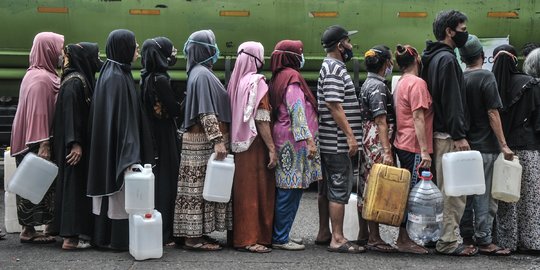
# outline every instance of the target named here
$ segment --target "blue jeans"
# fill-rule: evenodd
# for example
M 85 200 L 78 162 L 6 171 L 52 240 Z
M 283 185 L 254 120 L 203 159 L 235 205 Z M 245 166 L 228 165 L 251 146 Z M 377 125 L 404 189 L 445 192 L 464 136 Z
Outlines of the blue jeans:
M 474 238 L 477 245 L 488 245 L 492 243 L 492 233 L 493 223 L 498 207 L 497 202 L 493 199 L 491 194 L 492 184 L 492 180 L 494 163 L 499 154 L 481 153 L 483 161 L 486 188 L 486 192 L 482 195 L 473 195 L 467 196 L 467 201 L 464 213 L 460 223 L 460 230 L 462 238 Z
M 289 234 L 291 230 L 301 199 L 303 193 L 303 189 L 286 189 L 276 188 L 275 206 L 274 217 L 274 221 L 272 237 L 272 244 L 284 244 L 289 242 Z

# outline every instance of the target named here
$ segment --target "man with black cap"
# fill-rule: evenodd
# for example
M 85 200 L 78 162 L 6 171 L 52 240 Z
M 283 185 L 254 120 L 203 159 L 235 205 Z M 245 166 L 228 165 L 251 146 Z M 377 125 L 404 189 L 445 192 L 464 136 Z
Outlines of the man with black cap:
M 350 242 L 343 236 L 344 204 L 348 203 L 354 180 L 351 158 L 358 153 L 358 141 L 361 141 L 361 120 L 360 109 L 353 81 L 347 72 L 345 63 L 353 57 L 352 47 L 349 36 L 358 32 L 356 31 L 347 31 L 341 26 L 335 25 L 326 29 L 321 38 L 321 42 L 327 54 L 320 71 L 317 93 L 318 102 L 320 147 L 323 175 L 323 180 L 319 182 L 319 202 L 320 226 L 316 244 L 328 244 L 328 250 L 333 252 L 352 253 L 365 252 L 364 248 Z M 330 234 L 328 223 L 329 214 L 332 226 L 332 234 Z
M 466 135 L 471 149 L 479 151 L 482 155 L 486 188 L 486 192 L 482 195 L 473 195 L 467 196 L 467 202 L 460 226 L 460 231 L 465 243 L 478 245 L 480 254 L 495 255 L 510 255 L 510 250 L 501 248 L 492 243 L 492 231 L 493 223 L 497 209 L 497 203 L 491 196 L 492 179 L 494 164 L 500 151 L 506 160 L 513 160 L 513 153 L 507 145 L 503 131 L 498 109 L 502 109 L 503 105 L 497 87 L 497 83 L 493 73 L 482 68 L 484 61 L 484 53 L 482 45 L 477 37 L 473 35 L 469 35 L 466 45 L 459 49 L 461 59 L 466 65 L 466 69 L 463 73 L 464 77 L 467 108 L 470 114 L 470 127 Z

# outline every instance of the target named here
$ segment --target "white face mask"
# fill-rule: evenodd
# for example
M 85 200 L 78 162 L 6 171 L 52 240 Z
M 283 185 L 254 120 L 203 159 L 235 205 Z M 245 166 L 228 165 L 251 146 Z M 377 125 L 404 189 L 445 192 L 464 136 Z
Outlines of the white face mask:
M 388 66 L 385 71 L 384 77 L 387 77 L 391 75 L 392 74 L 393 66 L 391 65 L 392 66 Z

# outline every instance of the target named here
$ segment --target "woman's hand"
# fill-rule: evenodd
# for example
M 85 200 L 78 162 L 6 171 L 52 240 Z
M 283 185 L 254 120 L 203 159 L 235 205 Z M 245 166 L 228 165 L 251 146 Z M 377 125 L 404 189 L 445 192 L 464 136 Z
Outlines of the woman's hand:
M 273 150 L 269 150 L 269 162 L 267 166 L 268 169 L 272 169 L 276 167 L 277 163 L 277 155 L 275 149 L 271 149 Z
M 430 169 L 432 161 L 431 156 L 427 153 L 421 153 L 421 161 L 419 165 L 420 168 Z
M 50 145 L 49 141 L 43 141 L 42 143 L 41 141 L 38 152 L 38 156 L 44 159 L 49 160 L 50 160 Z
M 215 156 L 215 160 L 224 160 L 228 153 L 224 143 L 222 142 L 218 143 L 217 142 L 214 146 Z
M 394 164 L 394 160 L 393 155 L 391 150 L 385 150 L 383 154 L 383 159 L 382 163 L 386 165 L 393 166 Z
M 317 148 L 315 142 L 314 143 L 313 139 L 309 138 L 310 139 L 307 139 L 308 154 L 307 158 L 311 160 L 314 159 L 317 153 Z
M 82 150 L 81 146 L 77 143 L 74 143 L 71 148 L 71 149 L 70 153 L 66 156 L 66 160 L 67 164 L 72 166 L 76 165 L 80 161 L 82 154 Z

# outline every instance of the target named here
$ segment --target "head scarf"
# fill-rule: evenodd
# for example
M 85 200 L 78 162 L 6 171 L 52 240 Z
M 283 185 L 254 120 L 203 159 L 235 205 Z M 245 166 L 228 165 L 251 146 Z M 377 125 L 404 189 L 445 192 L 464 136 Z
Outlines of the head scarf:
M 219 54 L 217 47 L 214 33 L 210 30 L 201 30 L 191 34 L 186 42 L 184 46 L 184 53 L 187 59 L 187 65 L 186 69 L 188 74 L 195 65 L 199 64 L 203 65 L 207 67 L 211 67 L 213 63 L 212 58 Z
M 136 41 L 134 33 L 132 31 L 123 29 L 119 29 L 111 32 L 108 37 L 107 42 L 106 48 L 107 62 L 113 62 L 120 65 L 126 71 L 131 71 L 131 64 L 136 48 Z
M 313 108 L 317 108 L 317 104 L 314 96 L 306 82 L 299 72 L 301 60 L 301 56 L 303 53 L 303 45 L 301 41 L 288 40 L 284 40 L 277 43 L 271 57 L 271 64 L 272 76 L 269 87 L 270 95 L 270 100 L 273 111 L 276 112 L 281 104 L 283 103 L 283 98 L 286 92 L 288 85 L 295 83 L 299 84 L 306 98 L 306 100 L 312 104 Z
M 503 108 L 505 111 L 514 98 L 514 94 L 512 94 L 512 78 L 514 74 L 522 74 L 518 71 L 517 64 L 517 54 L 515 48 L 510 45 L 504 44 L 495 48 L 493 52 L 494 64 L 492 70 L 496 79 L 499 93 L 503 104 Z
M 77 72 L 84 76 L 86 82 L 89 87 L 90 93 L 92 93 L 95 86 L 95 73 L 98 71 L 102 64 L 102 62 L 99 58 L 99 48 L 97 43 L 82 42 L 75 44 L 67 44 L 64 50 L 67 60 L 64 64 L 64 70 L 62 77 L 64 78 L 73 72 Z
M 264 48 L 261 43 L 249 41 L 241 44 L 238 49 L 238 54 L 228 87 L 232 114 L 231 131 L 231 147 L 234 152 L 242 152 L 247 150 L 257 135 L 257 130 L 255 124 L 255 117 L 257 110 L 259 104 L 268 91 L 268 87 L 266 83 L 263 75 L 257 74 L 257 70 L 262 67 L 264 58 Z
M 29 58 L 30 66 L 21 83 L 19 97 L 19 102 L 13 124 L 11 140 L 12 156 L 25 152 L 28 148 L 29 144 L 43 141 L 49 139 L 50 135 L 50 129 L 52 124 L 56 99 L 57 94 L 60 86 L 60 79 L 55 71 L 61 57 L 64 40 L 64 36 L 50 32 L 42 32 L 35 36 Z
M 149 74 L 153 72 L 160 73 L 165 73 L 169 68 L 169 62 L 168 58 L 170 58 L 172 54 L 173 48 L 173 44 L 168 38 L 164 37 L 155 37 L 157 38 L 148 39 L 143 43 L 141 51 L 141 60 L 143 68 L 141 72 L 141 80 L 143 81 Z

